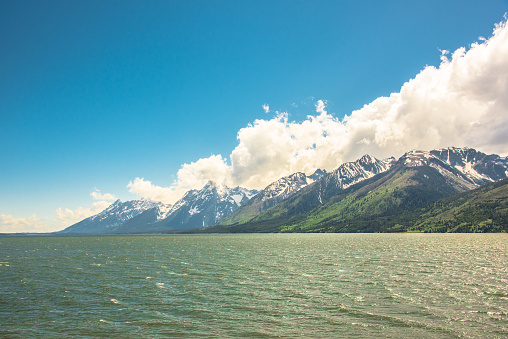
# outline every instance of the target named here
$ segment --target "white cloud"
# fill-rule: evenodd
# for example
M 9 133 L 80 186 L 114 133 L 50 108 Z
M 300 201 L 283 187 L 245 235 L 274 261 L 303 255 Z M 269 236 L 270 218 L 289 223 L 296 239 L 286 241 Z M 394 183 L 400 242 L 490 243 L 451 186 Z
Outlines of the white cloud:
M 270 112 L 270 108 L 268 104 L 263 104 L 262 107 L 265 112 L 265 113 L 269 113 Z
M 112 201 L 117 199 L 114 195 L 110 194 L 111 193 L 101 194 L 100 191 L 96 187 L 93 192 L 90 193 L 94 200 L 101 200 Z
M 442 62 L 445 62 L 449 61 L 448 57 L 447 56 L 450 52 L 447 50 L 438 50 L 441 52 L 441 56 L 440 58 Z
M 319 99 L 315 105 L 316 109 L 316 112 L 321 114 L 325 114 L 328 112 L 325 109 L 326 105 L 326 101 L 320 100 Z
M 62 209 L 60 206 L 56 211 L 57 220 L 59 221 L 62 226 L 69 226 L 82 220 L 89 217 L 101 212 L 108 207 L 110 203 L 106 201 L 95 201 L 90 208 L 79 207 L 74 211 L 68 208 Z
M 199 188 L 205 185 L 208 180 L 214 181 L 220 184 L 230 184 L 229 179 L 231 173 L 231 169 L 227 164 L 225 159 L 223 159 L 221 155 L 212 155 L 208 158 L 204 158 L 190 164 L 184 164 L 178 172 L 177 174 L 178 180 L 177 185 L 182 187 Z
M 56 215 L 56 219 L 41 218 L 37 218 L 35 214 L 27 218 L 16 218 L 10 215 L 0 215 L 0 233 L 5 232 L 5 233 L 38 232 L 55 232 L 100 212 L 107 208 L 111 203 L 107 201 L 116 200 L 116 197 L 109 193 L 101 194 L 99 190 L 95 189 L 90 195 L 95 200 L 99 200 L 92 203 L 92 207 L 88 208 L 78 207 L 77 209 L 73 210 L 66 208 L 64 209 L 60 207 L 55 211 Z
M 99 213 L 108 207 L 112 203 L 110 202 L 118 199 L 115 196 L 109 193 L 103 194 L 96 188 L 94 188 L 94 191 L 90 192 L 90 196 L 95 200 L 89 208 L 79 207 L 74 210 L 67 208 L 64 209 L 60 207 L 56 210 L 56 214 L 57 220 L 61 226 L 67 227 L 89 217 Z
M 134 180 L 129 182 L 128 186 L 130 192 L 148 200 L 159 202 L 169 203 L 173 203 L 181 197 L 186 190 L 185 188 L 173 185 L 173 187 L 162 187 L 153 185 L 150 181 L 146 180 L 143 178 L 135 178 Z
M 0 215 L 0 233 L 6 233 L 29 232 L 33 232 L 37 233 L 46 232 L 51 232 L 59 229 L 47 224 L 47 223 L 41 219 L 37 218 L 35 214 L 30 217 L 26 218 L 16 218 L 11 215 Z
M 352 161 L 365 154 L 370 154 L 377 157 L 399 156 L 409 149 L 429 149 L 451 146 L 468 146 L 477 148 L 484 152 L 504 154 L 508 153 L 508 144 L 505 139 L 508 133 L 508 30 L 504 22 L 497 25 L 491 38 L 472 44 L 469 50 L 461 48 L 452 53 L 446 50 L 441 51 L 441 63 L 439 67 L 427 66 L 418 74 L 403 85 L 398 93 L 393 93 L 388 97 L 381 97 L 347 116 L 341 121 L 326 112 L 326 101 L 319 100 L 316 104 L 317 116 L 309 116 L 302 122 L 291 122 L 287 113 L 277 113 L 274 118 L 267 120 L 259 119 L 237 132 L 238 145 L 230 155 L 230 165 L 219 154 L 188 164 L 184 164 L 178 173 L 176 182 L 169 188 L 153 186 L 150 182 L 138 178 L 129 184 L 130 190 L 150 199 L 173 202 L 188 188 L 199 188 L 209 179 L 228 184 L 260 189 L 282 176 L 299 171 L 310 173 L 318 168 L 332 169 L 346 161 Z
M 230 175 L 231 169 L 221 155 L 212 155 L 208 158 L 204 158 L 192 163 L 183 165 L 177 174 L 177 181 L 170 187 L 162 187 L 154 185 L 149 181 L 142 178 L 136 178 L 127 185 L 129 192 L 136 194 L 145 199 L 153 201 L 158 201 L 171 204 L 177 201 L 184 193 L 190 189 L 197 189 L 201 188 L 210 180 L 214 181 L 219 184 L 223 184 L 227 185 L 231 184 Z
M 478 148 L 483 151 L 502 154 L 508 152 L 508 144 L 505 136 L 508 132 L 508 47 L 508 30 L 504 23 L 497 26 L 493 37 L 482 43 L 474 43 L 469 50 L 461 48 L 452 53 L 451 59 L 444 57 L 439 68 L 428 66 L 413 79 L 403 85 L 399 93 L 393 93 L 388 97 L 379 98 L 344 119 L 343 124 L 347 127 L 349 146 L 344 149 L 344 154 L 355 155 L 366 152 L 383 156 L 392 154 L 396 155 L 408 149 L 416 148 L 425 149 L 447 146 L 469 146 Z M 371 143 L 367 146 L 353 148 L 357 140 L 365 138 Z

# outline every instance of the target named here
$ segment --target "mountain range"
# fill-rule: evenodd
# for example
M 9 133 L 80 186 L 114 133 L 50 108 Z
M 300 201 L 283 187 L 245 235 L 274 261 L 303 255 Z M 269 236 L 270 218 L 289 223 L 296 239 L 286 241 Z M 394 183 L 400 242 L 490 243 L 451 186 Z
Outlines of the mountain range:
M 440 199 L 458 193 L 465 192 L 491 182 L 507 177 L 508 173 L 507 159 L 494 155 L 488 155 L 469 148 L 450 148 L 430 151 L 409 151 L 396 161 L 385 160 L 386 166 L 376 174 L 350 185 L 335 184 L 337 178 L 325 176 L 314 184 L 307 187 L 283 202 L 251 218 L 228 223 L 226 219 L 210 231 L 244 232 L 383 232 L 392 228 L 401 221 L 397 219 L 401 214 L 414 215 L 414 211 Z M 375 158 L 365 156 L 353 165 L 363 159 L 363 163 L 379 164 Z M 411 225 L 408 218 L 408 225 L 399 227 L 399 231 L 408 229 Z M 234 214 L 241 214 L 243 209 L 239 209 Z
M 67 228 L 61 233 L 134 233 L 188 231 L 197 232 L 368 232 L 407 231 L 453 231 L 453 218 L 440 216 L 430 206 L 442 206 L 448 202 L 439 200 L 466 193 L 474 194 L 470 196 L 481 202 L 483 193 L 469 193 L 487 184 L 500 181 L 508 176 L 508 158 L 493 154 L 488 155 L 471 148 L 448 148 L 429 151 L 409 151 L 398 159 L 392 158 L 380 160 L 366 154 L 356 161 L 345 163 L 332 171 L 318 170 L 310 176 L 300 172 L 284 177 L 269 185 L 260 192 L 239 187 L 230 188 L 209 182 L 200 190 L 190 190 L 174 206 L 140 200 L 123 203 L 117 201 L 104 211 Z M 438 226 L 425 223 L 425 218 L 442 222 Z M 480 230 L 498 229 L 490 222 L 483 220 L 491 226 Z M 472 226 L 468 226 L 469 232 L 476 229 Z M 504 190 L 498 187 L 496 192 Z M 497 215 L 503 215 L 502 210 Z

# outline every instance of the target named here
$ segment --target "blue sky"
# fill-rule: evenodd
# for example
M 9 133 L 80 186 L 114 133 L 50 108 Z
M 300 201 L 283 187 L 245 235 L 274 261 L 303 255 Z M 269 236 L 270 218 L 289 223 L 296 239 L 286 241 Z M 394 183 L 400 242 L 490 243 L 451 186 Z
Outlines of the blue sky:
M 0 120 L 2 128 L 0 139 L 0 214 L 15 219 L 32 217 L 54 228 L 62 227 L 55 219 L 56 209 L 88 209 L 93 202 L 90 192 L 109 193 L 125 201 L 140 197 L 129 192 L 127 185 L 136 178 L 143 178 L 160 187 L 170 187 L 182 166 L 218 154 L 231 166 L 230 153 L 239 145 L 238 132 L 258 119 L 269 121 L 282 112 L 287 112 L 289 121 L 300 122 L 317 113 L 316 107 L 322 99 L 329 114 L 339 120 L 378 98 L 400 90 L 403 84 L 413 78 L 427 65 L 440 66 L 441 50 L 454 51 L 462 46 L 467 47 L 481 36 L 490 38 L 495 23 L 501 22 L 508 9 L 508 2 L 499 0 L 478 1 L 168 1 L 10 1 L 0 0 Z M 269 104 L 270 112 L 264 113 L 263 104 Z

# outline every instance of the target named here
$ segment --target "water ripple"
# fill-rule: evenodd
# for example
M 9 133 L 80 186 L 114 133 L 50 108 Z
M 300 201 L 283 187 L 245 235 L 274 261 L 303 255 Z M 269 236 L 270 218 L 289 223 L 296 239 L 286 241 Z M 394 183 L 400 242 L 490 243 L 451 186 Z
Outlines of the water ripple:
M 224 338 L 231 337 L 269 338 L 276 337 L 419 337 L 423 338 L 508 337 L 508 234 L 475 235 L 471 234 L 435 235 L 411 234 L 266 234 L 258 235 L 56 237 L 2 238 L 0 270 L 0 336 L 7 337 L 208 337 Z

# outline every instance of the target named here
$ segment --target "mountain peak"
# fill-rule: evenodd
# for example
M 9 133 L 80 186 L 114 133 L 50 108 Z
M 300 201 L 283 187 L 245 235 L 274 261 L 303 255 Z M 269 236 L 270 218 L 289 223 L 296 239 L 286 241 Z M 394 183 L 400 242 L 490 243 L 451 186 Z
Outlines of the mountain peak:
M 200 193 L 202 191 L 206 192 L 207 191 L 214 191 L 214 190 L 218 193 L 216 194 L 222 195 L 227 194 L 228 191 L 229 193 L 230 188 L 226 186 L 216 183 L 215 181 L 209 180 L 204 187 L 200 190 L 199 189 Z
M 285 178 L 288 178 L 290 180 L 298 180 L 306 177 L 305 173 L 301 172 L 297 172 L 292 174 Z
M 319 180 L 322 177 L 327 174 L 327 170 L 317 169 L 313 174 L 308 177 L 314 181 L 315 181 Z
M 121 200 L 119 199 L 117 199 L 117 200 L 109 205 L 105 210 L 109 211 L 115 209 L 119 207 L 123 204 Z
M 368 154 L 365 154 L 365 155 L 361 157 L 358 161 L 358 162 L 365 163 L 373 163 L 377 161 L 377 159 Z
M 212 188 L 217 187 L 217 185 L 214 181 L 210 180 L 208 180 L 208 182 L 204 185 L 203 189 L 208 188 Z
M 410 151 L 405 153 L 399 160 L 399 161 L 403 162 L 404 165 L 410 167 L 423 166 L 428 164 L 430 158 L 437 158 L 429 152 L 425 151 L 417 150 L 412 150 Z

